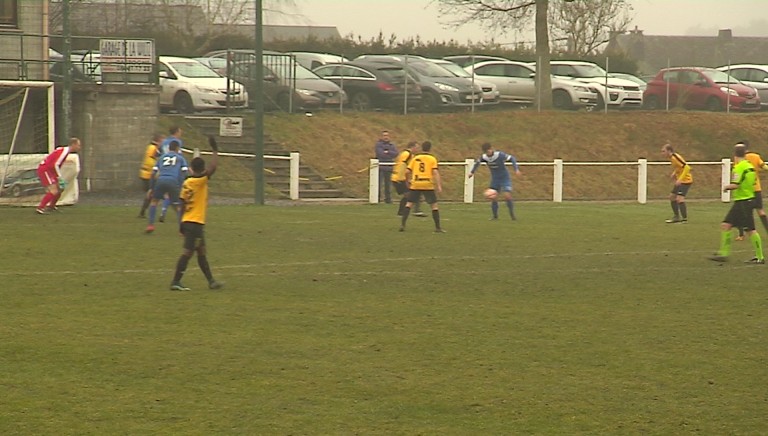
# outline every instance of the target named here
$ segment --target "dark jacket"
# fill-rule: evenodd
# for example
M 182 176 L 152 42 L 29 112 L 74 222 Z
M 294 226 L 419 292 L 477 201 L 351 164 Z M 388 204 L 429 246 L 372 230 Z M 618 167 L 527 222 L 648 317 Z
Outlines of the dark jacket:
M 387 142 L 380 140 L 378 140 L 375 145 L 375 155 L 380 163 L 393 163 L 398 154 L 396 146 L 392 143 L 388 141 Z M 384 165 L 380 167 L 380 171 L 385 172 L 393 172 L 393 165 Z

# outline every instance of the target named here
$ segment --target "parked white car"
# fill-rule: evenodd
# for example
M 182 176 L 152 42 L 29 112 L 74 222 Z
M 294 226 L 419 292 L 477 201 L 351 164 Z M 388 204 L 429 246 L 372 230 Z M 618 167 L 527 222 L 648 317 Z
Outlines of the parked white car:
M 522 62 L 505 60 L 489 60 L 476 63 L 465 67 L 466 71 L 480 80 L 496 84 L 501 94 L 501 100 L 510 103 L 529 105 L 536 100 L 535 76 L 536 72 L 534 65 Z M 553 107 L 560 109 L 590 108 L 597 103 L 597 92 L 588 85 L 571 79 L 554 77 L 551 78 L 552 88 Z
M 248 104 L 248 95 L 243 85 L 223 77 L 207 66 L 196 60 L 188 58 L 159 56 L 159 81 L 161 86 L 160 101 L 160 109 L 174 109 L 180 113 L 192 113 L 196 111 L 224 109 L 228 107 L 245 108 Z
M 762 111 L 768 109 L 768 65 L 748 64 L 736 64 L 738 65 L 723 66 L 716 69 L 725 72 L 742 83 L 755 89 L 760 99 Z
M 628 80 L 612 77 L 601 67 L 593 63 L 581 61 L 551 61 L 551 74 L 571 78 L 587 84 L 598 91 L 598 100 L 596 109 L 604 109 L 606 100 L 609 108 L 635 108 L 639 109 L 643 107 L 643 94 L 638 84 Z

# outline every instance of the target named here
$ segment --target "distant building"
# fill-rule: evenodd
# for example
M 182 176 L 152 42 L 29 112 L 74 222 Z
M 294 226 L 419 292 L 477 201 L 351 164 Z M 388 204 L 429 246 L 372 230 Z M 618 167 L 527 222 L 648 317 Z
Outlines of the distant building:
M 0 79 L 7 80 L 42 80 L 47 79 L 48 66 L 44 63 L 48 60 L 48 40 L 42 36 L 48 34 L 48 23 L 43 17 L 47 16 L 48 6 L 48 0 L 37 1 L 5 0 L 0 2 Z
M 269 42 L 277 40 L 289 40 L 293 39 L 300 40 L 311 38 L 319 40 L 334 39 L 340 39 L 341 36 L 337 28 L 332 26 L 312 26 L 290 25 L 270 25 L 266 24 L 262 26 L 264 42 Z M 255 30 L 253 24 L 220 25 L 218 24 L 213 26 L 215 32 L 220 33 L 234 33 L 241 34 L 252 37 Z
M 612 38 L 606 49 L 607 53 L 624 53 L 638 62 L 639 75 L 650 75 L 667 66 L 692 66 L 717 67 L 729 64 L 744 63 L 768 64 L 768 38 L 762 37 L 734 37 L 730 29 L 720 30 L 717 36 L 680 36 L 644 35 L 643 31 L 636 28 Z

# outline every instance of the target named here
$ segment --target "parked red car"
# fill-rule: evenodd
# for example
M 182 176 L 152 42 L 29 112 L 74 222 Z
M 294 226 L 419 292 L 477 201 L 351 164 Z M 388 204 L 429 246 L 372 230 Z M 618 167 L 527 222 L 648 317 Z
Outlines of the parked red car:
M 760 100 L 755 89 L 744 84 L 724 72 L 709 68 L 691 67 L 675 67 L 660 70 L 654 78 L 649 82 L 643 95 L 645 107 L 649 109 L 664 109 L 667 105 L 667 95 L 669 99 L 669 108 L 680 107 L 688 109 L 703 109 L 713 111 L 723 111 L 729 106 L 732 111 L 756 111 L 760 109 Z

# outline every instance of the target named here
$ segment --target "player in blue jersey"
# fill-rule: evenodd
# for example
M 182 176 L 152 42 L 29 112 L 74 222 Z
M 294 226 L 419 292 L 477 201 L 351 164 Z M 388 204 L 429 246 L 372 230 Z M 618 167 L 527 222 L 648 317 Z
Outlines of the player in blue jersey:
M 156 215 L 157 203 L 167 197 L 174 200 L 174 208 L 177 208 L 178 201 L 181 187 L 188 173 L 188 165 L 185 159 L 179 150 L 180 146 L 179 141 L 171 141 L 169 145 L 169 152 L 161 155 L 153 168 L 153 173 L 150 187 L 152 198 L 148 216 L 148 225 L 146 229 L 146 233 L 150 233 L 154 231 L 154 220 Z
M 481 147 L 483 154 L 476 161 L 468 176 L 470 179 L 482 163 L 485 163 L 489 169 L 491 174 L 490 188 L 495 190 L 502 195 L 509 210 L 510 216 L 512 220 L 516 220 L 512 196 L 512 183 L 509 171 L 506 167 L 507 162 L 511 163 L 516 175 L 521 175 L 517 161 L 515 157 L 504 152 L 495 150 L 490 143 L 484 143 Z M 498 202 L 495 197 L 491 202 L 492 220 L 498 220 Z
M 169 135 L 161 142 L 158 150 L 157 157 L 161 155 L 169 152 L 169 146 L 172 141 L 178 141 L 180 150 L 183 146 L 183 142 L 181 138 L 182 132 L 181 127 L 174 125 L 169 130 Z M 171 203 L 172 199 L 168 198 L 164 198 L 159 219 L 160 222 L 164 222 L 168 207 Z M 173 199 L 174 203 L 177 199 Z

